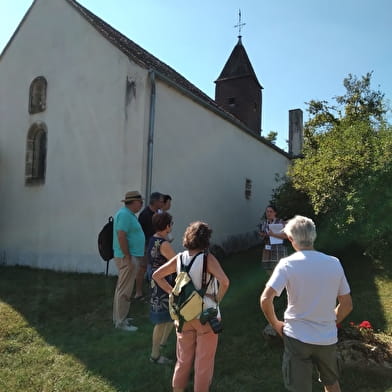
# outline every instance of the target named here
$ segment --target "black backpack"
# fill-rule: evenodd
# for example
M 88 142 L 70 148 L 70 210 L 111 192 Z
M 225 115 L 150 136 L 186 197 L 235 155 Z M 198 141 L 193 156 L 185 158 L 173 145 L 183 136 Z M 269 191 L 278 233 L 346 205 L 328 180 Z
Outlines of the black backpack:
M 107 262 L 106 271 L 106 277 L 108 274 L 109 261 L 114 258 L 113 243 L 113 218 L 114 217 L 110 216 L 107 223 L 103 227 L 98 236 L 98 247 L 99 253 L 103 260 Z

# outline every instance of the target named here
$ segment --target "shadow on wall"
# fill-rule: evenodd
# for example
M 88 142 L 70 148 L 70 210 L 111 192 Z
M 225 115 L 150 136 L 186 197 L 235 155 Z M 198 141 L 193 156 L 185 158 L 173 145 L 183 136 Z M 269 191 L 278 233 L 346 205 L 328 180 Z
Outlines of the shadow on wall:
M 248 250 L 257 246 L 261 246 L 261 240 L 259 236 L 257 230 L 243 234 L 236 235 L 230 236 L 224 241 L 220 244 L 211 244 L 210 249 L 211 253 L 215 255 L 218 259 L 237 253 Z

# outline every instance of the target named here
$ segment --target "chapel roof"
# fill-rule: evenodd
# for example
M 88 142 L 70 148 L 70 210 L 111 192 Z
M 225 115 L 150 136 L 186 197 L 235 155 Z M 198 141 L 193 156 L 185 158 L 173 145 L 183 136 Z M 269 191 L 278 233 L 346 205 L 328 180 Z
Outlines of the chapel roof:
M 75 0 L 65 0 L 70 4 L 94 27 L 115 46 L 137 64 L 146 69 L 152 69 L 200 99 L 206 104 L 214 108 L 236 123 L 253 136 L 255 135 L 246 125 L 235 116 L 223 108 L 207 95 L 172 68 L 138 45 L 83 6 Z M 224 77 L 229 77 L 230 74 L 241 72 L 243 76 L 252 76 L 262 89 L 263 88 L 258 81 L 245 49 L 242 44 L 240 36 L 239 40 L 227 62 L 219 78 Z M 261 136 L 256 136 L 258 140 L 280 153 L 287 156 L 286 152 L 277 146 Z
M 234 48 L 216 82 L 231 79 L 246 77 L 252 77 L 256 81 L 260 88 L 262 88 L 258 80 L 248 56 L 242 42 L 240 35 L 238 41 Z
M 232 121 L 245 131 L 273 149 L 287 156 L 285 151 L 281 149 L 261 136 L 257 136 L 250 130 L 246 126 L 243 122 L 219 105 L 215 101 L 172 68 L 138 45 L 83 6 L 75 0 L 65 0 L 101 34 L 110 42 L 134 62 L 143 68 L 154 71 L 192 95 L 196 97 L 202 102 Z M 17 29 L 3 51 L 0 55 L 0 60 L 13 38 L 17 33 L 21 25 L 24 21 L 37 0 L 35 0 L 23 18 Z M 244 49 L 243 49 L 251 71 L 257 80 L 256 76 Z
M 141 47 L 111 26 L 103 20 L 74 0 L 66 0 L 104 36 L 113 44 L 134 62 L 144 68 L 154 70 L 176 83 L 209 104 L 221 110 L 224 110 L 212 99 L 172 68 Z

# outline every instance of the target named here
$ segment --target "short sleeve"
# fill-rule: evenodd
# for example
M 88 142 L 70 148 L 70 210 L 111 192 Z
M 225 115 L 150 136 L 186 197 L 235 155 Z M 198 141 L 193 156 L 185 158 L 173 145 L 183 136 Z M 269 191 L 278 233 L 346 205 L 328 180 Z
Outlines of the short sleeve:
M 339 288 L 338 293 L 339 296 L 349 294 L 351 290 L 350 291 L 350 287 L 344 274 L 343 275 L 341 279 Z
M 276 291 L 278 296 L 280 296 L 284 288 L 286 287 L 287 281 L 287 280 L 283 262 L 279 262 L 277 266 L 275 268 L 269 280 L 267 281 L 266 286 L 272 288 Z

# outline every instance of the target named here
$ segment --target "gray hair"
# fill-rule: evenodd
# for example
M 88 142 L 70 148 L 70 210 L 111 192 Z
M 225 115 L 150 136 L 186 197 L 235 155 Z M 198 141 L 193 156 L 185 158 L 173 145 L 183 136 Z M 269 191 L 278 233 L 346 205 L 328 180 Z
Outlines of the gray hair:
M 283 230 L 286 235 L 291 237 L 300 248 L 312 247 L 317 235 L 316 232 L 316 227 L 313 221 L 309 218 L 300 215 L 296 215 L 295 217 L 288 221 Z

